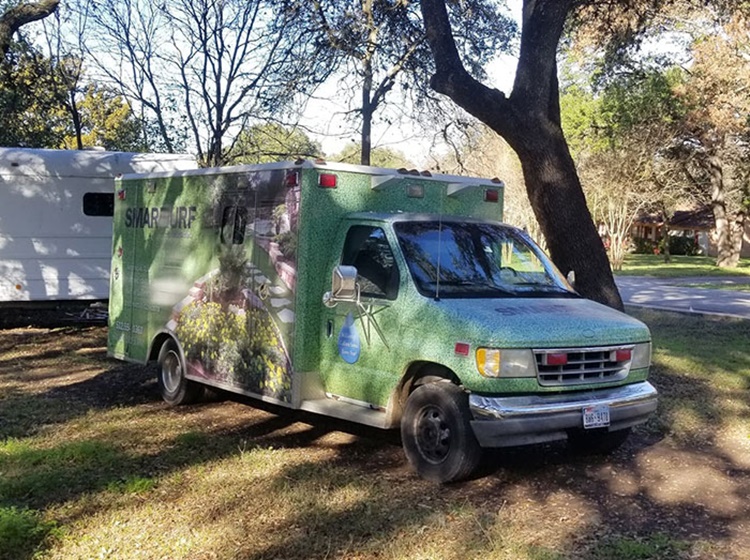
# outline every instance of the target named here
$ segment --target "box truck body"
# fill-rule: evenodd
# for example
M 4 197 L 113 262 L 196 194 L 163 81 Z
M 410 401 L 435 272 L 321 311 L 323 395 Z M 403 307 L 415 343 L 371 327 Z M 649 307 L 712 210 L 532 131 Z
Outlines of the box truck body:
M 114 357 L 143 363 L 158 361 L 159 386 L 166 401 L 177 404 L 197 399 L 206 385 L 282 405 L 385 428 L 401 428 L 406 455 L 421 475 L 441 482 L 466 477 L 477 465 L 481 448 L 524 444 L 566 438 L 604 449 L 621 443 L 631 427 L 645 421 L 656 407 L 656 392 L 647 380 L 650 358 L 649 329 L 628 316 L 578 296 L 533 241 L 521 230 L 502 224 L 502 182 L 325 163 L 299 162 L 124 177 L 117 183 L 112 254 L 109 351 Z
M 197 167 L 193 157 L 180 154 L 144 154 L 119 152 L 0 148 L 0 305 L 16 305 L 33 302 L 106 299 L 108 295 L 111 248 L 114 177 L 126 173 L 145 173 Z

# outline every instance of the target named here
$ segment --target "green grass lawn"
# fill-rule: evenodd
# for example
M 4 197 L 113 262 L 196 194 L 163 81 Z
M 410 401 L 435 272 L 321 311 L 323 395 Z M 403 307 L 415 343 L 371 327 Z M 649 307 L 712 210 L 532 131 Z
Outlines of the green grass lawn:
M 671 256 L 671 263 L 665 263 L 663 256 L 657 255 L 633 254 L 627 256 L 622 271 L 615 271 L 615 275 L 622 276 L 650 276 L 662 278 L 697 276 L 750 276 L 750 259 L 741 259 L 739 266 L 731 269 L 716 267 L 714 258 L 699 256 Z
M 186 407 L 168 408 L 158 397 L 152 370 L 106 359 L 104 328 L 0 331 L 0 560 L 151 559 L 240 559 L 517 560 L 667 560 L 747 558 L 747 497 L 750 493 L 750 322 L 643 311 L 636 312 L 652 329 L 654 340 L 653 381 L 661 393 L 659 410 L 653 419 L 635 431 L 626 445 L 610 457 L 580 457 L 558 443 L 491 453 L 479 478 L 443 487 L 418 479 L 406 464 L 397 435 L 320 417 L 217 400 Z

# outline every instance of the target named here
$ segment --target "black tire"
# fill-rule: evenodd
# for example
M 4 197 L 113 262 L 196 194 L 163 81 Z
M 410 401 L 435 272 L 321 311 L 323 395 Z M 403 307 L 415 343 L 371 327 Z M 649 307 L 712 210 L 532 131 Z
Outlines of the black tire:
M 582 429 L 572 430 L 568 433 L 568 445 L 570 449 L 579 454 L 598 455 L 605 455 L 613 452 L 624 444 L 631 432 L 631 427 L 614 431 L 600 430 L 586 431 Z
M 176 343 L 170 339 L 164 343 L 159 353 L 158 364 L 158 384 L 161 395 L 164 401 L 173 406 L 190 404 L 200 400 L 204 392 L 204 386 L 184 378 L 185 366 Z
M 471 427 L 467 394 L 457 386 L 449 382 L 435 382 L 420 386 L 412 392 L 407 401 L 401 422 L 402 445 L 409 462 L 421 477 L 428 480 L 441 483 L 451 482 L 467 478 L 475 471 L 480 462 L 482 453 Z

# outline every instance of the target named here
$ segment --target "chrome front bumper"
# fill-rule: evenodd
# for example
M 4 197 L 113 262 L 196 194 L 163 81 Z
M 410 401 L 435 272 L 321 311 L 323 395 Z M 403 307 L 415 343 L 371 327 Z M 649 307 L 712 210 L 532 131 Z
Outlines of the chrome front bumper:
M 590 406 L 608 405 L 610 410 L 610 432 L 644 423 L 657 408 L 657 391 L 649 382 L 645 381 L 620 387 L 549 395 L 544 394 L 518 397 L 493 397 L 469 394 L 469 403 L 473 418 L 471 424 L 477 439 L 482 447 L 503 447 L 566 439 L 568 430 L 583 427 L 583 409 Z

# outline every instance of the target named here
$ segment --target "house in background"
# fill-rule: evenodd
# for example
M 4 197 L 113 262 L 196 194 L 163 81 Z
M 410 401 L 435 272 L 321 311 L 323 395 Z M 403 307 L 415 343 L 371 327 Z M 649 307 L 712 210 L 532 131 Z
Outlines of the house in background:
M 703 206 L 697 209 L 676 211 L 668 223 L 670 236 L 694 239 L 700 249 L 700 254 L 715 257 L 717 253 L 715 227 L 715 223 L 712 209 L 708 206 Z M 631 229 L 632 237 L 637 246 L 639 240 L 658 244 L 662 237 L 662 229 L 665 225 L 664 218 L 661 214 L 643 214 L 637 218 Z M 743 258 L 750 257 L 750 224 L 746 224 L 741 254 Z

